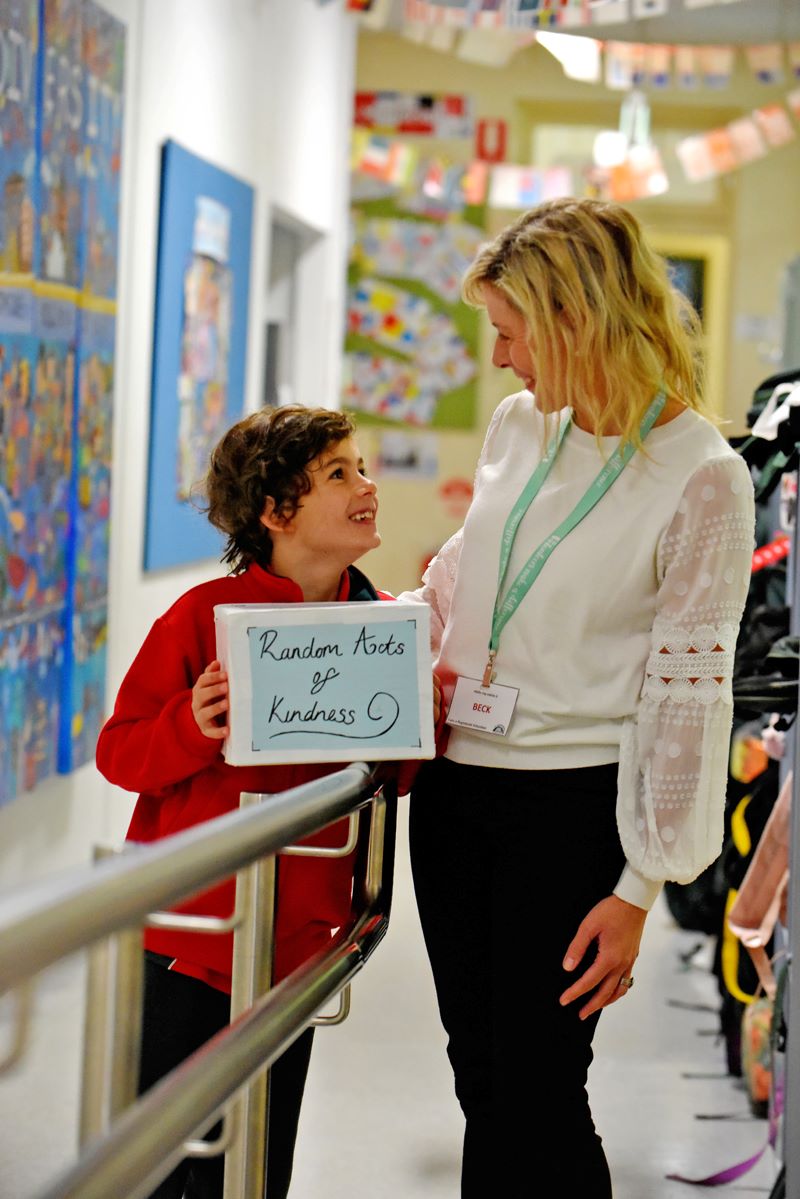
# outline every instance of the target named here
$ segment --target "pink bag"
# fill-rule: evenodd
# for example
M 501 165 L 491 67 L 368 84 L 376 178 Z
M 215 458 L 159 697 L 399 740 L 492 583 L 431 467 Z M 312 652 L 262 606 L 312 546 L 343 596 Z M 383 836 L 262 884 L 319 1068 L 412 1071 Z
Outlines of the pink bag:
M 727 922 L 730 929 L 742 942 L 750 953 L 765 993 L 773 999 L 776 987 L 774 973 L 765 950 L 779 916 L 785 924 L 788 887 L 792 773 L 787 777 L 765 826 L 742 884 L 728 914 Z

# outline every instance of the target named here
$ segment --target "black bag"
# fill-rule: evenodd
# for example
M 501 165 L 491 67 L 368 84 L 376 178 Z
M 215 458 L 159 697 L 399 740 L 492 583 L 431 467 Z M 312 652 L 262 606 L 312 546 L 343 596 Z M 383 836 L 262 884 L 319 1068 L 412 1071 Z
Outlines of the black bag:
M 728 888 L 722 869 L 721 858 L 708 867 L 693 881 L 685 884 L 669 881 L 665 882 L 664 891 L 666 903 L 673 918 L 681 929 L 717 936 L 721 929 Z

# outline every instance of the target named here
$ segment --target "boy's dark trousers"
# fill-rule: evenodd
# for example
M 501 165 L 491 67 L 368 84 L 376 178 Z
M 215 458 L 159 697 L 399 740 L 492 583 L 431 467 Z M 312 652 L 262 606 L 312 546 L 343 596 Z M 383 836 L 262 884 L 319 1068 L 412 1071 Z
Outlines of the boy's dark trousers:
M 230 997 L 203 982 L 168 969 L 169 958 L 147 952 L 145 956 L 145 981 L 139 1094 L 145 1091 L 230 1022 Z M 272 1066 L 270 1071 L 269 1126 L 267 1157 L 267 1199 L 285 1199 L 289 1188 L 298 1121 L 313 1039 L 313 1029 L 307 1029 Z M 184 1159 L 152 1193 L 151 1199 L 223 1199 L 224 1155 L 209 1159 Z M 205 1134 L 205 1139 L 214 1140 L 221 1131 L 219 1123 Z

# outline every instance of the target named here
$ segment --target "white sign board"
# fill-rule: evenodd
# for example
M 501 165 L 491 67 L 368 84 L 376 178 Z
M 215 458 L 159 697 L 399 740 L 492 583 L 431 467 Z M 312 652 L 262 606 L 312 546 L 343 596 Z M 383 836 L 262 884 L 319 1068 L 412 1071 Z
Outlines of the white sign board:
M 429 608 L 421 602 L 371 602 L 314 604 L 234 604 L 214 606 L 218 655 L 229 680 L 229 734 L 224 746 L 225 761 L 233 765 L 432 758 L 434 754 Z

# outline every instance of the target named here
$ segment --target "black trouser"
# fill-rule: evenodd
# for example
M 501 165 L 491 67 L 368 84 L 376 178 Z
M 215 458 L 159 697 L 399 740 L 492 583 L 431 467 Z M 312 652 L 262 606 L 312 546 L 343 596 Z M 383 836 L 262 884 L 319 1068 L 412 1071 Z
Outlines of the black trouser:
M 581 1021 L 577 1014 L 586 997 L 562 1009 L 557 998 L 579 974 L 566 974 L 560 965 L 579 924 L 597 902 L 611 893 L 625 865 L 615 819 L 617 765 L 570 770 L 521 771 L 468 767 L 441 758 L 423 767 L 412 792 L 410 824 L 412 869 L 423 931 L 431 962 L 458 1098 L 466 1117 L 462 1182 L 462 1199 L 550 1199 L 557 1195 L 578 1199 L 610 1199 L 609 1169 L 591 1115 L 585 1086 L 597 1016 Z
M 203 982 L 167 969 L 169 959 L 147 952 L 145 960 L 145 990 L 139 1094 L 145 1091 L 230 1022 L 230 997 Z M 307 1029 L 270 1068 L 269 1097 L 269 1131 L 267 1149 L 267 1199 L 285 1199 L 289 1188 L 298 1121 L 313 1039 L 313 1029 Z M 208 1159 L 184 1159 L 151 1195 L 152 1199 L 223 1199 L 224 1155 Z M 219 1134 L 222 1126 L 218 1124 L 206 1134 L 205 1139 L 214 1140 Z

